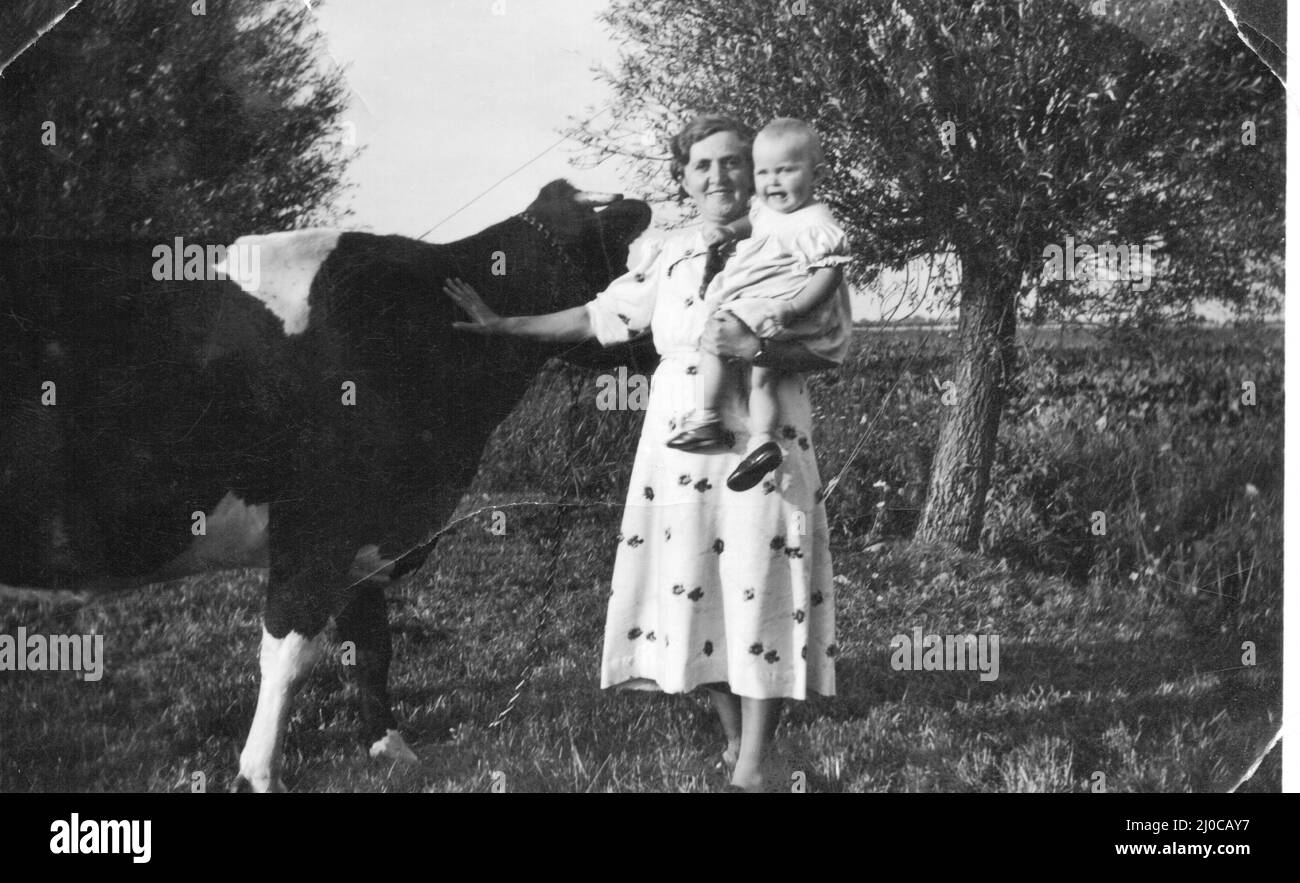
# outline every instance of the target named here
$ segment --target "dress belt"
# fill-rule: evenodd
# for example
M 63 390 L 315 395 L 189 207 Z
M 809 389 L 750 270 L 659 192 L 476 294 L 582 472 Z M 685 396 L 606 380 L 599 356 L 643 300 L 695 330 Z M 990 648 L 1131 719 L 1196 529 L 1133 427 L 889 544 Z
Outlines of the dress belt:
M 676 347 L 660 353 L 661 360 L 666 360 L 670 359 L 682 361 L 691 364 L 698 364 L 699 352 L 697 349 L 688 347 Z

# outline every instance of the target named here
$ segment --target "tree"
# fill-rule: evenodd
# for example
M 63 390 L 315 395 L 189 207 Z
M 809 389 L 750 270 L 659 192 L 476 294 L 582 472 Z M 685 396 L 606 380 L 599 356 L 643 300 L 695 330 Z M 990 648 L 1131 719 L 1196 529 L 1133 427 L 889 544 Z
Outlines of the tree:
M 821 132 L 832 174 L 822 195 L 846 225 L 866 266 L 901 266 L 915 256 L 948 252 L 961 267 L 954 399 L 941 429 L 919 539 L 971 547 L 979 540 L 1002 406 L 1015 373 L 1016 322 L 1023 295 L 1034 290 L 1036 314 L 1049 319 L 1099 305 L 1124 314 L 1175 310 L 1206 294 L 1241 305 L 1260 298 L 1259 273 L 1279 266 L 1282 233 L 1281 178 L 1283 96 L 1280 85 L 1236 37 L 1230 25 L 1198 0 L 1167 0 L 1163 5 L 1197 7 L 1200 14 L 1182 19 L 1180 46 L 1146 42 L 1127 24 L 1063 0 L 799 0 L 778 4 L 716 0 L 616 0 L 604 18 L 623 45 L 618 69 L 604 74 L 615 93 L 616 115 L 575 127 L 594 159 L 621 155 L 645 188 L 671 199 L 660 151 L 648 150 L 698 110 L 718 107 L 757 123 L 781 114 L 807 118 Z M 1084 296 L 1063 280 L 1044 279 L 1045 253 L 1067 241 L 1160 246 L 1157 285 L 1123 284 Z M 1253 143 L 1242 140 L 1244 122 L 1252 123 Z
M 323 43 L 304 4 L 261 4 L 254 0 L 196 3 L 161 0 L 99 0 L 77 6 L 10 64 L 0 79 L 0 235 L 99 238 L 201 236 L 218 240 L 335 219 L 332 201 L 340 192 L 348 153 L 337 122 L 349 95 L 341 71 L 323 60 Z M 31 3 L 31 33 L 46 25 L 53 6 Z

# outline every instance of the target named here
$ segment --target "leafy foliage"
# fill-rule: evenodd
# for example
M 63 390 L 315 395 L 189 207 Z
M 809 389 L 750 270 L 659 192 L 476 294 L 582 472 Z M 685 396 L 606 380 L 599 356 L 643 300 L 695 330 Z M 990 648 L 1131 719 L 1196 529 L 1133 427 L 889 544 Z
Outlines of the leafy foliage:
M 1282 222 L 1283 94 L 1280 84 L 1240 41 L 1212 1 L 1118 4 L 1104 17 L 1066 0 L 854 0 L 776 4 L 722 0 L 616 0 L 604 18 L 623 47 L 618 69 L 604 72 L 619 112 L 573 128 L 595 158 L 624 157 L 643 188 L 665 200 L 676 195 L 654 143 L 662 144 L 694 112 L 725 109 L 757 125 L 779 114 L 807 118 L 822 135 L 831 171 L 823 196 L 846 224 L 867 266 L 900 266 L 917 255 L 955 251 L 963 261 L 1015 269 L 1025 293 L 1037 283 L 1044 247 L 1070 236 L 1095 242 L 1159 243 L 1161 283 L 1146 293 L 1121 285 L 1094 294 L 1066 284 L 1041 285 L 1034 307 L 1040 320 L 1097 310 L 1149 312 L 1207 297 L 1259 308 L 1274 296 L 1280 273 Z M 1243 123 L 1253 125 L 1255 144 L 1243 144 Z
M 1174 604 L 1199 626 L 1215 630 L 1226 623 L 1277 625 L 1280 612 L 1283 387 L 1281 343 L 1275 329 L 1246 327 L 1231 330 L 1187 329 L 1117 342 L 1080 333 L 1044 335 L 1019 347 L 1023 370 L 1007 405 L 981 546 L 988 555 L 1081 584 L 1106 584 L 1151 593 Z M 835 548 L 911 540 L 928 491 L 936 434 L 945 410 L 937 390 L 953 364 L 942 331 L 863 333 L 841 373 L 812 378 L 816 446 L 824 483 L 843 473 L 826 503 Z M 625 499 L 642 413 L 596 410 L 594 377 L 553 364 L 521 407 L 494 435 L 479 475 L 478 488 L 618 503 Z M 1090 517 L 1096 510 L 1107 514 L 1106 534 L 1093 534 Z M 1255 405 L 1244 404 L 1242 382 L 1255 383 Z
M 185 234 L 222 238 L 332 220 L 331 200 L 340 192 L 347 155 L 336 123 L 348 96 L 341 71 L 322 61 L 323 45 L 305 5 L 238 0 L 206 4 L 206 15 L 194 15 L 190 4 L 153 0 L 101 0 L 80 5 L 8 68 L 0 85 L 0 230 L 1 234 L 112 238 Z

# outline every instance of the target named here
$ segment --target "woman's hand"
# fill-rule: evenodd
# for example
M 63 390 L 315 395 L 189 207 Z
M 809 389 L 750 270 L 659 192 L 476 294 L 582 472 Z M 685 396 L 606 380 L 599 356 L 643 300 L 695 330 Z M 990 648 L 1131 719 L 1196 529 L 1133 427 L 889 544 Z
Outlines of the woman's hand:
M 449 279 L 444 282 L 443 292 L 471 316 L 474 322 L 453 322 L 453 329 L 482 334 L 496 334 L 501 332 L 502 318 L 487 306 L 474 288 L 457 278 Z
M 701 347 L 707 351 L 723 358 L 740 359 L 751 363 L 760 350 L 760 338 L 746 325 L 729 312 L 716 310 L 708 320 L 701 339 Z
M 473 287 L 456 278 L 445 280 L 443 292 L 469 314 L 474 322 L 452 322 L 453 329 L 484 335 L 504 335 L 529 339 L 546 343 L 579 343 L 594 336 L 587 308 L 581 306 L 542 315 L 501 317 L 485 304 Z
M 717 224 L 705 222 L 703 226 L 703 236 L 706 246 L 711 248 L 722 247 L 739 238 L 735 230 L 724 224 Z
M 722 358 L 739 359 L 753 364 L 761 349 L 763 353 L 763 366 L 793 373 L 813 373 L 836 369 L 837 365 L 813 353 L 798 341 L 767 340 L 765 349 L 760 339 L 750 328 L 729 312 L 717 311 L 709 318 L 701 338 L 701 348 Z

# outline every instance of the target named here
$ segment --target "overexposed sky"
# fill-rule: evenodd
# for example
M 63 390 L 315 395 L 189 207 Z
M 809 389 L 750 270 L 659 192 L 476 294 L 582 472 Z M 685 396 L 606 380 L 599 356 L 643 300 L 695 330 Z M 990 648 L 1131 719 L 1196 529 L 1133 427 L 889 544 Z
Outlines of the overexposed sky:
M 436 243 L 464 237 L 522 210 L 546 181 L 565 176 L 581 188 L 639 195 L 627 189 L 621 163 L 611 161 L 591 170 L 570 166 L 577 143 L 561 140 L 560 129 L 610 102 L 610 90 L 593 74 L 593 66 L 615 67 L 617 46 L 596 18 L 610 0 L 330 0 L 311 4 L 332 56 L 345 67 L 352 95 L 347 115 L 362 153 L 351 165 L 347 180 L 355 186 L 345 199 L 354 211 L 348 228 L 418 237 L 437 225 L 425 238 Z M 854 294 L 854 318 L 872 319 L 934 316 L 934 300 L 914 313 L 909 293 L 934 281 L 929 266 L 921 260 L 901 273 L 886 272 L 877 286 Z
M 609 104 L 610 93 L 590 70 L 597 64 L 613 67 L 618 50 L 596 18 L 609 0 L 332 0 L 314 9 L 334 59 L 345 66 L 353 95 L 347 116 L 363 154 L 351 164 L 347 180 L 355 186 L 348 199 L 355 213 L 347 227 L 417 237 L 441 222 L 426 241 L 442 242 L 464 237 L 523 209 L 543 184 L 565 176 L 581 188 L 639 195 L 627 189 L 619 162 L 608 162 L 594 169 L 576 169 L 569 163 L 577 144 L 567 140 L 493 189 L 493 184 L 555 144 L 568 120 Z M 886 298 L 854 296 L 855 318 L 910 314 L 910 307 L 899 308 L 901 285 Z
M 345 66 L 353 95 L 348 115 L 363 153 L 350 168 L 352 228 L 417 237 L 475 198 L 482 197 L 428 235 L 428 241 L 448 241 L 468 235 L 523 209 L 544 183 L 565 176 L 584 189 L 625 192 L 617 162 L 589 171 L 568 165 L 576 144 L 569 140 L 485 194 L 494 183 L 555 143 L 569 120 L 609 103 L 609 92 L 590 71 L 596 63 L 613 64 L 617 51 L 595 18 L 608 0 L 332 0 L 314 10 L 333 57 Z

